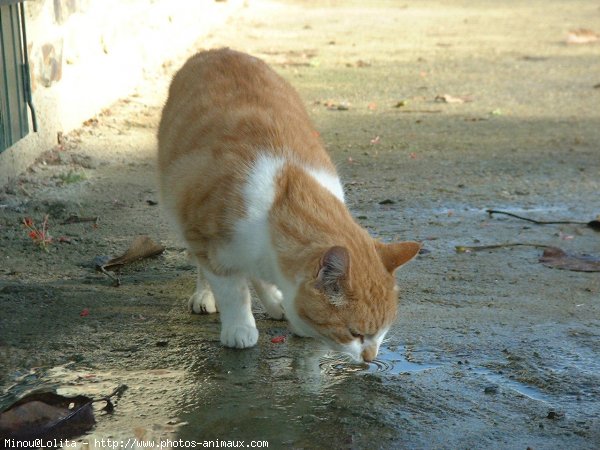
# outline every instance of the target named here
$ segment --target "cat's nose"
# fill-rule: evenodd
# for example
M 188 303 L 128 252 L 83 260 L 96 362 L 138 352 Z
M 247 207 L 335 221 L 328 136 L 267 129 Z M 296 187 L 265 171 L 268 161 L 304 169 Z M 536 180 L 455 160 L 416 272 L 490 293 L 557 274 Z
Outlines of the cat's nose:
M 370 362 L 374 360 L 377 354 L 377 349 L 375 348 L 369 347 L 362 350 L 361 356 L 365 362 Z

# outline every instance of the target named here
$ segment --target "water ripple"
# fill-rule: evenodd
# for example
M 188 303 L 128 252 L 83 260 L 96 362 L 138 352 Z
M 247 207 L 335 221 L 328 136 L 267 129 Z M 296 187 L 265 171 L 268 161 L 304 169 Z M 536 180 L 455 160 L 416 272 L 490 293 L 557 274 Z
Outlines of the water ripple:
M 370 363 L 357 364 L 352 362 L 349 358 L 339 354 L 327 354 L 321 357 L 319 365 L 322 371 L 333 374 L 352 373 L 377 373 L 394 375 L 419 372 L 439 367 L 438 365 L 417 363 L 409 361 L 405 356 L 405 349 L 402 345 L 393 349 L 389 348 L 381 348 L 378 357 Z

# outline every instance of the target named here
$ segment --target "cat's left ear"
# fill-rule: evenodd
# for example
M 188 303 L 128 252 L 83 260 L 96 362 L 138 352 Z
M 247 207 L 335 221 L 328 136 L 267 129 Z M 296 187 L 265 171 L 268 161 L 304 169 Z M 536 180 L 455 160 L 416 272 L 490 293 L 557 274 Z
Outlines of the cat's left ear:
M 422 246 L 421 243 L 410 241 L 387 244 L 382 243 L 378 241 L 375 241 L 376 249 L 386 269 L 387 269 L 392 275 L 397 268 L 413 259 L 419 252 Z
M 349 251 L 345 247 L 335 246 L 328 249 L 321 258 L 318 272 L 315 284 L 316 288 L 332 298 L 334 303 L 339 303 L 341 297 L 343 292 L 342 283 L 348 277 L 350 262 Z

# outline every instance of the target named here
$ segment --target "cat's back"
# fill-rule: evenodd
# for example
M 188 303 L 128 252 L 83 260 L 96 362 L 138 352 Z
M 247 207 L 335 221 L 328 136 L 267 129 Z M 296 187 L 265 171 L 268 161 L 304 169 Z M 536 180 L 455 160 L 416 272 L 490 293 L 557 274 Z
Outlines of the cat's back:
M 169 90 L 168 99 L 163 110 L 158 136 L 159 144 L 159 165 L 163 168 L 175 160 L 191 152 L 211 152 L 213 156 L 245 165 L 256 158 L 256 152 L 271 152 L 277 154 L 290 151 L 301 161 L 312 165 L 333 167 L 310 121 L 302 101 L 294 89 L 280 76 L 261 60 L 249 55 L 229 49 L 217 49 L 198 53 L 187 61 L 174 77 Z
M 335 185 L 335 191 L 343 195 L 334 166 L 323 147 L 298 94 L 285 80 L 258 58 L 228 49 L 201 52 L 189 59 L 173 78 L 162 114 L 158 134 L 158 173 L 161 202 L 187 241 L 197 243 L 196 256 L 211 243 L 226 239 L 232 235 L 235 223 L 256 205 L 263 213 L 268 210 L 270 196 L 260 194 L 271 192 L 279 170 L 286 161 L 323 175 L 328 183 Z

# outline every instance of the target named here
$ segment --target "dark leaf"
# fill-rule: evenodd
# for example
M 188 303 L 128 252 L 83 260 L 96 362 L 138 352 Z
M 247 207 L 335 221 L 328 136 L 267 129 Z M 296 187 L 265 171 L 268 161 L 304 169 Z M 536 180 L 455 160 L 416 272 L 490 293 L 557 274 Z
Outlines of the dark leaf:
M 91 429 L 96 423 L 92 405 L 96 402 L 103 402 L 107 404 L 100 410 L 111 414 L 115 408 L 111 398 L 120 399 L 128 386 L 120 384 L 110 395 L 99 399 L 95 399 L 82 395 L 71 397 L 62 396 L 51 391 L 38 391 L 30 393 L 16 402 L 0 413 L 0 443 L 7 439 L 14 439 L 24 441 L 31 441 L 35 439 L 49 440 L 54 439 L 71 439 L 82 435 Z
M 543 265 L 554 268 L 574 271 L 589 272 L 600 272 L 600 258 L 588 255 L 577 255 L 569 254 L 556 247 L 547 247 L 544 251 L 539 260 Z
M 53 392 L 34 392 L 21 399 L 0 414 L 0 440 L 9 439 L 27 440 L 42 439 L 69 439 L 82 435 L 93 427 L 95 422 L 92 406 L 93 400 L 88 397 L 81 395 L 74 397 L 64 397 Z
M 593 220 L 587 223 L 588 228 L 589 227 L 596 231 L 600 231 L 600 220 Z

